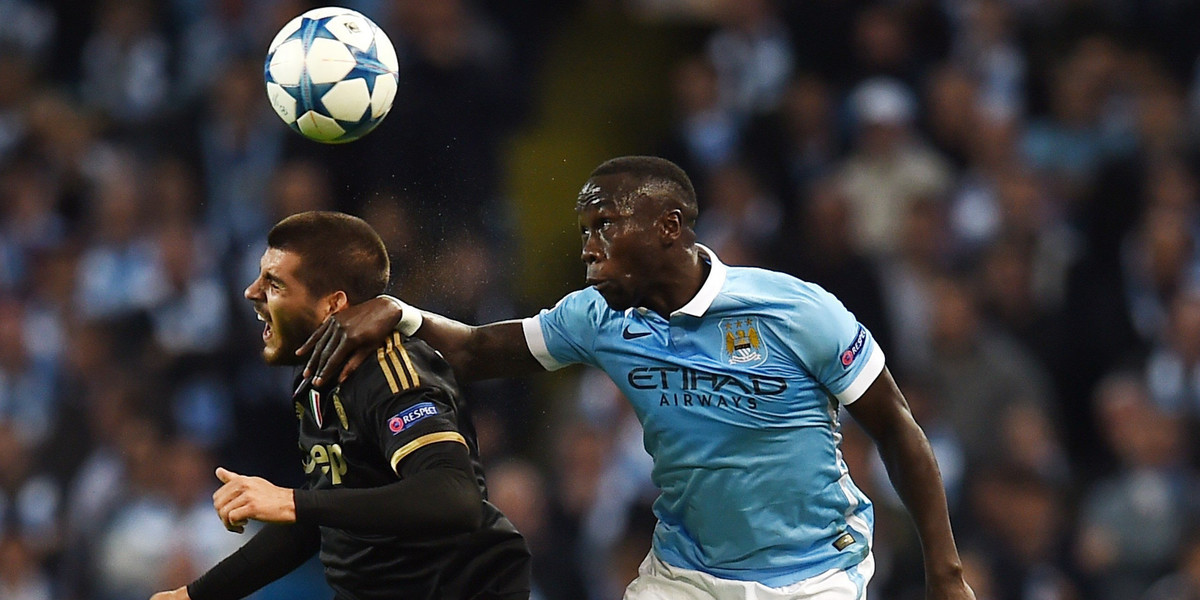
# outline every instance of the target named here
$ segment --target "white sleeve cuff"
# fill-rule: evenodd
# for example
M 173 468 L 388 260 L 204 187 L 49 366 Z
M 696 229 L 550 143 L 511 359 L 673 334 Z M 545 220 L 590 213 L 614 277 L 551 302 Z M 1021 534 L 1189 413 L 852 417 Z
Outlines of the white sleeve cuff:
M 873 343 L 865 365 L 848 387 L 840 393 L 834 395 L 842 405 L 849 405 L 856 401 L 878 377 L 884 368 L 885 362 L 884 354 L 877 344 Z
M 536 315 L 522 320 L 522 328 L 529 351 L 547 371 L 559 370 L 567 365 L 558 361 L 550 354 L 544 338 L 539 316 Z
M 395 325 L 395 330 L 405 337 L 409 337 L 413 336 L 423 323 L 423 315 L 419 309 L 411 306 L 399 299 L 389 295 L 382 294 L 376 297 L 385 299 L 391 302 L 401 309 L 402 313 L 399 322 Z

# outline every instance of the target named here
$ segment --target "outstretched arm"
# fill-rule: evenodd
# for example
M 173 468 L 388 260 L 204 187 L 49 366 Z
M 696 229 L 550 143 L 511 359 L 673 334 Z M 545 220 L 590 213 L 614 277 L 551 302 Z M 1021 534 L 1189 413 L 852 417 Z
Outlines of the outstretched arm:
M 152 600 L 232 600 L 241 598 L 290 572 L 316 553 L 320 544 L 319 529 L 315 526 L 293 524 L 289 525 L 268 525 L 239 549 L 188 586 L 153 595 Z
M 906 401 L 896 385 L 889 371 L 885 368 L 858 400 L 846 406 L 848 410 L 875 441 L 893 484 L 915 522 L 921 541 L 924 558 L 927 596 L 928 600 L 974 600 L 974 594 L 963 578 L 963 569 L 952 533 L 942 479 L 931 447 L 923 431 L 913 418 Z
M 543 370 L 526 345 L 520 321 L 507 321 L 478 326 L 472 326 L 432 313 L 420 312 L 419 327 L 411 334 L 425 341 L 442 354 L 453 368 L 460 382 L 537 372 Z M 416 315 L 404 315 L 407 310 L 418 310 L 386 297 L 380 297 L 347 308 L 330 316 L 297 351 L 298 356 L 310 356 L 305 369 L 305 377 L 314 377 L 313 382 L 318 388 L 334 377 L 341 382 L 381 346 L 401 320 L 412 323 Z

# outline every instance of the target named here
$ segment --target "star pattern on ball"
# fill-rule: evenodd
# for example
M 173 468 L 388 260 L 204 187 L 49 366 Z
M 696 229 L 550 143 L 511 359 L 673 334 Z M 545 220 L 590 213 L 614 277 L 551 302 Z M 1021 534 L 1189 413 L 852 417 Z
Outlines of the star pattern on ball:
M 289 22 L 272 41 L 264 67 L 268 99 L 275 111 L 288 126 L 311 139 L 327 143 L 342 143 L 358 139 L 376 127 L 390 109 L 398 87 L 398 60 L 394 48 L 384 32 L 363 15 L 347 9 L 325 8 L 310 11 Z

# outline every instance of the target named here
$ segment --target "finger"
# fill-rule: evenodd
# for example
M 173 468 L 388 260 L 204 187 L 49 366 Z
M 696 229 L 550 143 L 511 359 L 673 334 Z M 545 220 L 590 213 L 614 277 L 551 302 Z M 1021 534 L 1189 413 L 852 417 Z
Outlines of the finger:
M 233 499 L 232 498 L 228 498 L 222 501 L 214 501 L 214 509 L 222 523 L 228 526 L 230 523 L 228 519 L 228 513 L 232 508 L 231 503 Z
M 332 360 L 341 355 L 340 351 L 342 347 L 346 345 L 346 341 L 347 337 L 345 329 L 339 323 L 332 327 L 331 326 L 330 335 L 325 344 L 318 352 L 314 352 L 314 357 L 317 361 L 317 368 L 314 372 L 317 381 L 319 381 L 323 384 L 325 380 L 329 375 L 330 365 Z
M 229 523 L 235 526 L 241 525 L 245 525 L 252 516 L 253 518 L 253 510 L 247 505 L 229 511 L 228 516 Z
M 218 467 L 215 472 L 216 477 L 223 483 L 228 483 L 235 478 L 241 476 L 238 474 L 233 472 L 223 468 L 224 467 Z
M 325 353 L 336 336 L 340 326 L 337 321 L 333 320 L 332 314 L 323 324 L 324 331 L 321 336 L 311 350 L 305 367 L 304 374 L 305 377 L 311 377 L 318 372 L 318 369 L 321 365 L 321 356 Z
M 345 363 L 347 356 L 351 351 L 351 346 L 348 342 L 344 330 L 339 329 L 336 341 L 336 346 L 331 348 L 327 346 L 322 352 L 320 359 L 320 367 L 314 380 L 314 385 L 321 386 L 332 375 L 334 370 L 340 367 Z
M 235 485 L 225 484 L 213 494 L 213 506 L 219 513 L 224 509 L 238 496 L 242 493 L 240 489 L 235 489 Z
M 234 518 L 233 513 L 238 512 L 243 513 L 247 511 L 247 507 L 250 503 L 249 499 L 244 496 L 241 496 L 228 503 L 218 510 L 218 515 L 227 528 L 231 526 L 236 526 L 245 519 Z
M 372 350 L 360 350 L 347 361 L 346 365 L 342 370 L 339 376 L 339 382 L 344 382 L 349 376 L 352 373 L 370 357 L 373 352 Z
M 213 495 L 213 507 L 219 511 L 247 492 L 247 488 L 244 482 L 245 477 L 234 474 L 234 478 L 220 487 Z
M 332 315 L 329 315 L 295 352 L 296 356 L 302 356 L 313 349 L 319 342 L 321 338 L 325 333 L 329 326 L 329 324 L 332 319 Z
M 310 337 L 306 344 L 297 350 L 297 354 L 301 356 L 308 355 L 304 371 L 304 377 L 309 378 L 315 373 L 318 365 L 317 358 L 320 354 L 320 351 L 328 345 L 330 336 L 337 325 L 331 314 L 322 324 Z
M 227 530 L 232 532 L 241 533 L 239 529 L 242 524 L 231 522 L 227 517 L 219 515 L 221 523 Z

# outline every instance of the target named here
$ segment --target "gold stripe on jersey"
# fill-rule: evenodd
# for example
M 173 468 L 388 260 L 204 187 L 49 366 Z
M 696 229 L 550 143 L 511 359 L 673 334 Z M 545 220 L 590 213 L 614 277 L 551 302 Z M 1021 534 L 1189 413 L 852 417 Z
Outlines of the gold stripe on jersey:
M 380 367 L 388 383 L 392 393 L 398 393 L 400 389 L 391 371 L 386 358 L 385 357 L 385 349 L 381 347 L 377 352 L 377 359 L 380 365 Z
M 336 390 L 335 390 L 332 397 L 335 408 L 343 429 L 349 430 L 348 419 L 345 409 Z
M 389 339 L 386 343 L 386 350 L 385 354 L 393 367 L 398 380 L 402 388 L 406 390 L 412 387 L 411 378 L 407 373 L 397 355 L 396 351 L 398 346 L 403 352 L 403 348 Z
M 422 436 L 406 444 L 393 453 L 390 462 L 393 471 L 396 471 L 398 465 L 405 457 L 418 449 L 431 444 L 441 442 L 452 441 L 467 445 L 465 439 L 459 432 L 453 431 L 445 431 L 432 433 Z
M 420 386 L 420 382 L 417 370 L 414 367 L 406 350 L 403 345 L 401 335 L 395 331 L 392 336 L 395 341 L 395 346 L 399 351 L 404 363 L 407 367 L 407 371 L 412 382 L 413 386 Z

